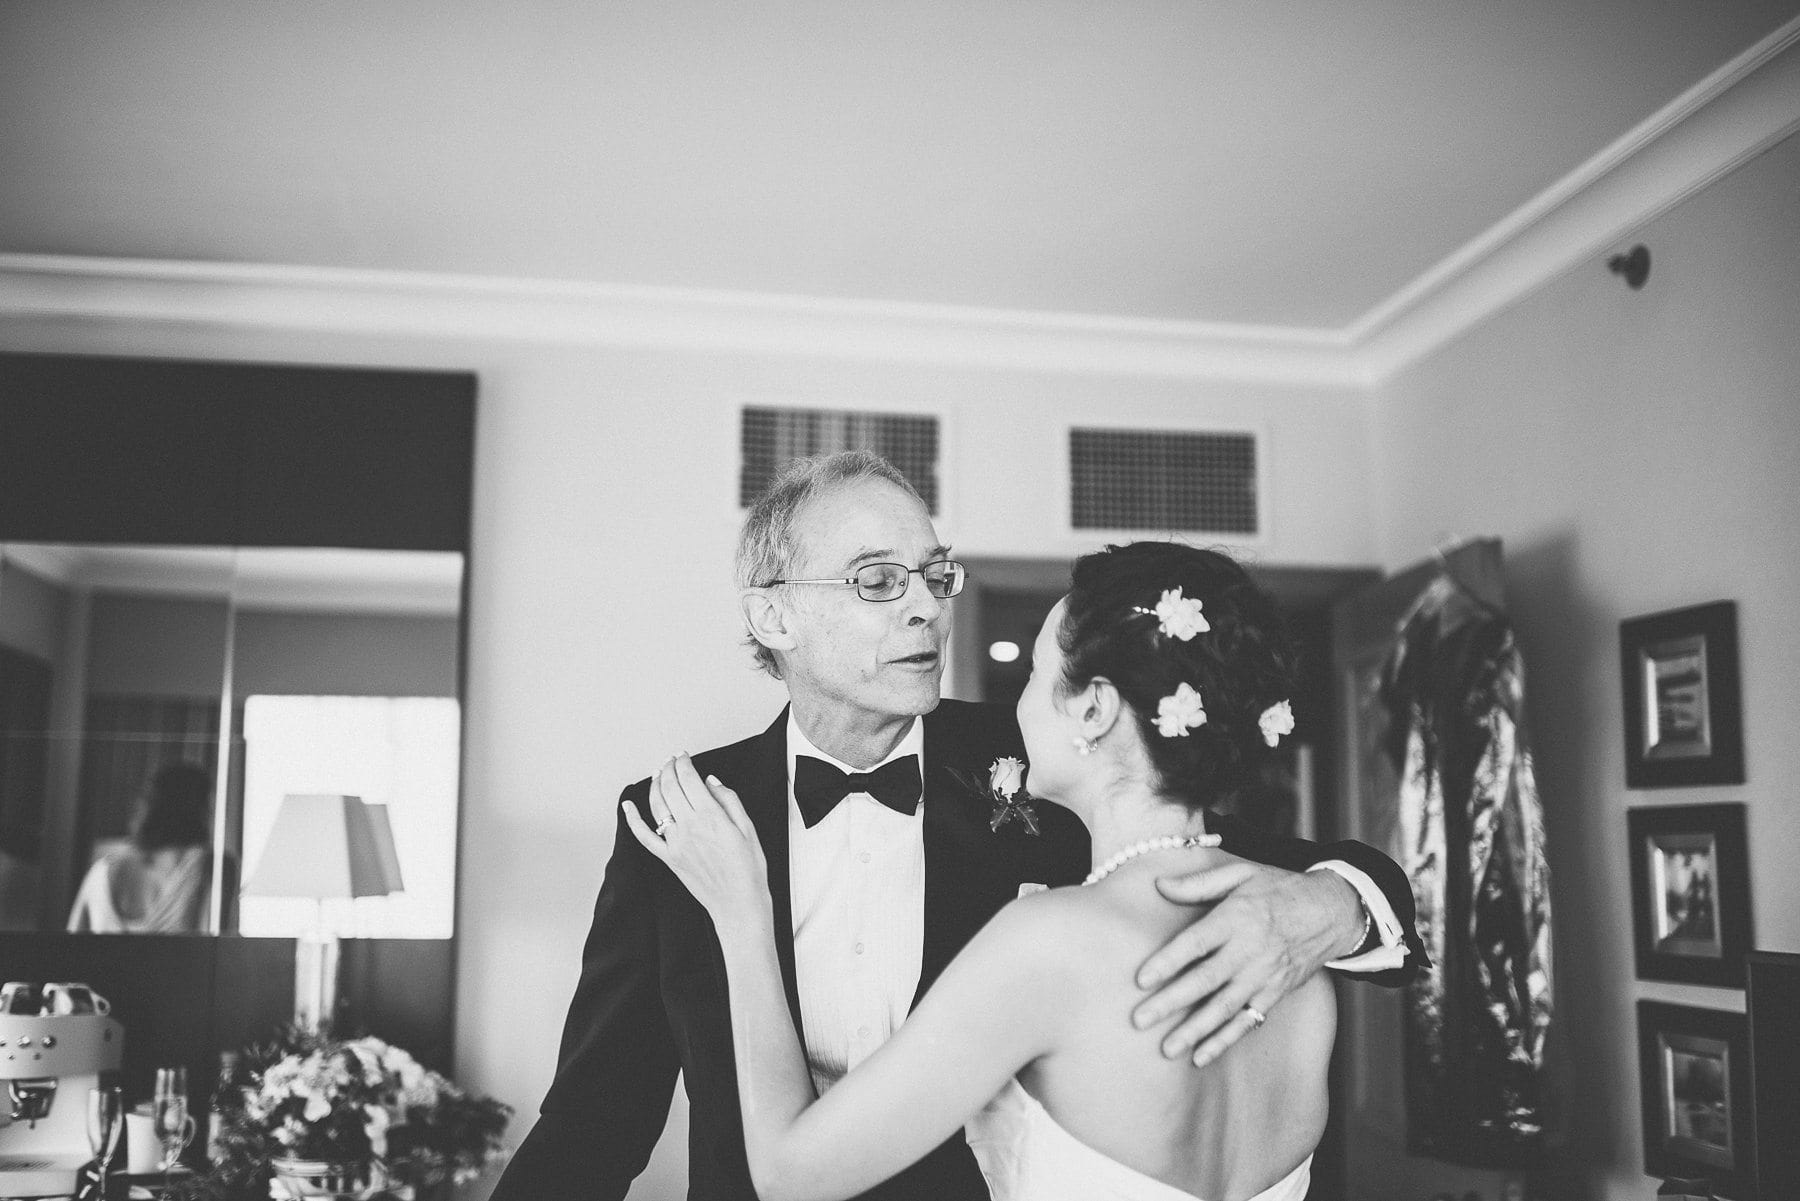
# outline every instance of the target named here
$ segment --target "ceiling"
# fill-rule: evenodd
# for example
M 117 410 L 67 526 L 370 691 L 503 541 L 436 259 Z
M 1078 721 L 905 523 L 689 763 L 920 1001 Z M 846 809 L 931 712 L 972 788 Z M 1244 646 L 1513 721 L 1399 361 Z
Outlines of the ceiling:
M 363 268 L 1322 330 L 1343 330 L 1800 11 L 1800 0 L 1348 0 L 1338 3 L 1095 0 L 736 3 L 669 0 L 311 0 L 304 4 L 238 0 L 0 0 L 0 252 Z

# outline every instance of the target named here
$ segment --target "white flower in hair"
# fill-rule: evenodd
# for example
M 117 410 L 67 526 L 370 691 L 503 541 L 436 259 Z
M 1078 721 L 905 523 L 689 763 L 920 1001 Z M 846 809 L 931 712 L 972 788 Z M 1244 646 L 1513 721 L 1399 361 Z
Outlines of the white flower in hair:
M 1156 723 L 1159 733 L 1164 737 L 1186 737 L 1190 729 L 1199 727 L 1208 721 L 1200 693 L 1184 681 L 1179 683 L 1175 692 L 1160 699 Z
M 1272 748 L 1277 746 L 1281 736 L 1293 733 L 1296 726 L 1289 701 L 1285 699 L 1263 710 L 1259 718 L 1259 725 L 1266 745 Z
M 1154 612 L 1159 621 L 1159 629 L 1165 635 L 1183 641 L 1189 640 L 1199 633 L 1207 632 L 1212 628 L 1202 612 L 1203 602 L 1196 598 L 1183 598 L 1182 590 L 1178 587 L 1163 591 Z

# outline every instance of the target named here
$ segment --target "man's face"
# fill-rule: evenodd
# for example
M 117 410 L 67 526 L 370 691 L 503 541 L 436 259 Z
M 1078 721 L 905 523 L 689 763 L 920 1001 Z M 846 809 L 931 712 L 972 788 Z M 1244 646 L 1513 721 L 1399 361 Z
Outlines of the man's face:
M 945 648 L 951 625 L 950 602 L 932 596 L 916 573 L 899 599 L 885 602 L 864 601 L 854 585 L 806 584 L 787 587 L 783 604 L 796 645 L 781 655 L 784 678 L 796 703 L 829 706 L 883 719 L 925 714 L 938 705 Z M 835 488 L 808 501 L 797 515 L 795 527 L 800 550 L 786 576 L 797 579 L 850 577 L 861 565 L 894 561 L 910 569 L 946 557 L 923 503 L 887 480 L 871 479 Z

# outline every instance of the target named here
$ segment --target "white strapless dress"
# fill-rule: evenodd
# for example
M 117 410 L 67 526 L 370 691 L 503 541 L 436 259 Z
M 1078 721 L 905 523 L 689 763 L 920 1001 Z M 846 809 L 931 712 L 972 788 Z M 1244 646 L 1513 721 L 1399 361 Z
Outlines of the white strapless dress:
M 1203 1201 L 1193 1195 L 1131 1168 L 1086 1145 L 1062 1128 L 1015 1078 L 966 1126 L 966 1137 L 987 1181 L 992 1201 Z M 1310 1155 L 1285 1177 L 1248 1201 L 1303 1201 L 1310 1183 Z

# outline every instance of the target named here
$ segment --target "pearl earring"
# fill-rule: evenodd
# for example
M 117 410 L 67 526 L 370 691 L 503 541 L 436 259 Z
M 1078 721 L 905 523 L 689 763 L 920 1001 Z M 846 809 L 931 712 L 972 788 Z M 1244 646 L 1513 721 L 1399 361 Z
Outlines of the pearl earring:
M 1089 756 L 1096 750 L 1098 745 L 1096 740 L 1078 738 L 1073 739 L 1073 744 L 1078 754 L 1083 757 Z

